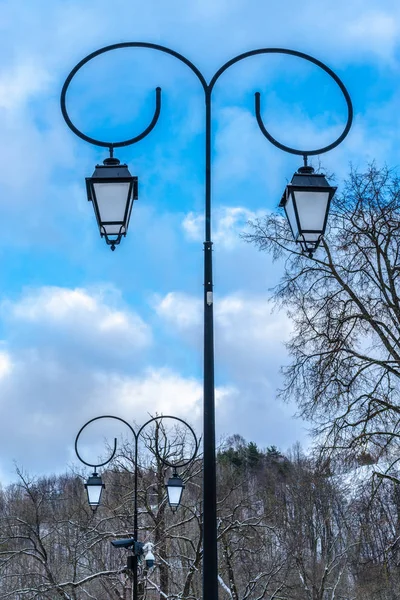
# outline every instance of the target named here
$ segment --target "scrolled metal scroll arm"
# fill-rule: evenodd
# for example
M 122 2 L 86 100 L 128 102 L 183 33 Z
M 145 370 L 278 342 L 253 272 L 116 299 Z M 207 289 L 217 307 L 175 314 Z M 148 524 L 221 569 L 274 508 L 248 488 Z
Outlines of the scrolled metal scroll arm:
M 64 119 L 71 130 L 82 139 L 94 145 L 109 148 L 110 156 L 112 159 L 114 155 L 114 148 L 128 146 L 137 143 L 143 139 L 153 130 L 159 119 L 161 108 L 161 87 L 156 88 L 155 108 L 153 117 L 150 123 L 144 131 L 138 135 L 128 139 L 116 142 L 111 142 L 99 140 L 86 135 L 77 128 L 72 122 L 68 114 L 66 106 L 66 93 L 73 76 L 75 75 L 77 70 L 82 66 L 82 60 L 71 73 L 64 84 L 61 96 L 61 108 Z
M 81 435 L 85 428 L 95 421 L 106 418 L 116 419 L 122 422 L 130 429 L 132 434 L 136 437 L 136 433 L 128 422 L 120 418 L 109 415 L 103 415 L 92 419 L 85 423 L 80 429 L 75 439 L 75 452 L 79 460 L 84 464 L 90 467 L 93 467 L 96 472 L 97 468 L 104 466 L 110 462 L 114 458 L 117 448 L 117 438 L 114 438 L 114 445 L 111 456 L 103 462 L 99 463 L 90 463 L 83 459 L 78 449 L 78 441 Z
M 111 415 L 101 415 L 90 420 L 82 426 L 77 435 L 75 441 L 75 451 L 77 456 L 82 463 L 97 470 L 97 468 L 104 466 L 110 463 L 116 454 L 117 446 L 117 438 L 114 438 L 113 448 L 110 456 L 104 461 L 100 463 L 90 463 L 83 459 L 78 449 L 78 441 L 85 428 L 95 421 L 102 419 L 113 419 L 121 422 L 128 427 L 135 441 L 135 453 L 136 455 L 138 440 L 143 430 L 152 422 L 161 422 L 166 419 L 172 419 L 181 423 L 187 427 L 192 435 L 194 440 L 194 450 L 189 458 L 178 463 L 169 461 L 165 457 L 161 456 L 159 445 L 158 438 L 155 439 L 155 452 L 158 459 L 167 466 L 173 468 L 185 466 L 192 462 L 197 454 L 199 446 L 199 442 L 193 428 L 181 418 L 169 415 L 158 416 L 150 419 L 142 425 L 138 431 L 136 432 L 128 422 L 119 417 Z
M 188 66 L 198 78 L 205 92 L 206 99 L 210 100 L 212 91 L 219 77 L 229 68 L 242 60 L 256 55 L 275 54 L 281 54 L 298 57 L 312 63 L 327 73 L 338 85 L 346 101 L 348 112 L 347 122 L 341 135 L 332 143 L 322 148 L 311 150 L 298 150 L 285 145 L 277 141 L 267 130 L 262 120 L 260 108 L 260 92 L 255 93 L 255 111 L 258 124 L 263 134 L 273 145 L 286 152 L 303 156 L 306 162 L 308 156 L 325 153 L 340 144 L 348 134 L 352 124 L 353 116 L 353 109 L 350 96 L 342 81 L 327 65 L 315 58 L 305 53 L 284 48 L 263 48 L 246 52 L 235 57 L 227 62 L 217 71 L 208 84 L 202 74 L 194 64 L 182 55 L 164 46 L 143 42 L 125 42 L 104 47 L 92 53 L 80 61 L 69 74 L 63 86 L 61 94 L 61 109 L 64 119 L 71 130 L 82 139 L 97 146 L 108 147 L 112 158 L 114 148 L 131 145 L 145 138 L 154 128 L 159 118 L 161 107 L 161 87 L 156 87 L 156 106 L 152 120 L 147 128 L 140 134 L 129 139 L 117 142 L 107 142 L 90 137 L 79 130 L 72 122 L 68 114 L 66 106 L 66 93 L 73 78 L 84 65 L 94 58 L 111 50 L 136 47 L 141 48 L 154 49 L 173 56 Z
M 304 165 L 307 166 L 307 157 L 309 156 L 321 154 L 331 150 L 340 144 L 348 134 L 352 124 L 353 116 L 353 109 L 350 97 L 345 87 L 339 78 L 325 65 L 314 59 L 310 62 L 316 64 L 331 76 L 339 86 L 346 101 L 348 114 L 346 124 L 340 136 L 335 141 L 328 145 L 318 149 L 310 150 L 305 150 L 295 149 L 279 142 L 269 133 L 263 122 L 261 114 L 261 94 L 258 92 L 255 93 L 255 113 L 258 125 L 261 131 L 268 141 L 280 149 L 286 152 L 297 155 L 302 155 L 304 160 Z M 303 55 L 301 58 L 310 59 Z

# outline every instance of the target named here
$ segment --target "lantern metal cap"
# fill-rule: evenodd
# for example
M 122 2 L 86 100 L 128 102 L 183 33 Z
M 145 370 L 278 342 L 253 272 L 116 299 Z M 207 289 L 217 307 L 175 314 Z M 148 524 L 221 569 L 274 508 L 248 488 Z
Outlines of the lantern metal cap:
M 330 186 L 324 174 L 315 173 L 313 167 L 307 165 L 299 168 L 294 174 L 291 181 L 287 186 L 283 194 L 278 207 L 284 207 L 286 203 L 288 190 L 297 187 L 305 191 L 320 191 L 327 190 L 331 191 L 331 197 L 333 196 L 337 188 Z
M 95 168 L 94 172 L 91 178 L 86 178 L 86 180 L 94 180 L 98 179 L 102 180 L 107 179 L 113 180 L 117 179 L 118 180 L 126 178 L 130 180 L 132 176 L 128 168 L 127 164 L 121 164 L 118 158 L 111 157 L 113 158 L 108 158 L 103 161 L 103 164 L 97 164 Z
M 103 165 L 113 166 L 117 165 L 121 164 L 120 163 L 119 159 L 113 156 L 110 156 L 103 161 Z
M 168 481 L 167 486 L 175 487 L 179 487 L 183 489 L 185 488 L 185 486 L 182 479 L 178 474 L 176 471 L 175 471 L 172 476 L 173 477 L 170 477 Z
M 94 471 L 92 475 L 90 476 L 85 484 L 85 488 L 87 488 L 87 486 L 100 486 L 105 487 L 105 485 L 102 481 L 102 480 L 101 476 L 96 472 L 98 471 Z

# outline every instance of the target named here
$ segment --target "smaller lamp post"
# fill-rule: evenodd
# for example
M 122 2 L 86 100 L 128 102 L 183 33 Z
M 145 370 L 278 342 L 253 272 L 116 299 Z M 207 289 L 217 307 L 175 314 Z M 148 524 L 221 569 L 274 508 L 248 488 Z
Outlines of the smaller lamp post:
M 101 237 L 105 238 L 107 245 L 111 245 L 111 250 L 115 250 L 115 246 L 119 244 L 122 237 L 126 235 L 128 228 L 133 202 L 138 196 L 138 178 L 131 175 L 126 164 L 121 164 L 117 158 L 112 157 L 104 160 L 102 165 L 97 165 L 91 178 L 86 178 L 86 183 L 88 200 L 92 201 Z
M 284 208 L 295 242 L 300 244 L 303 253 L 311 257 L 317 248 L 325 231 L 331 200 L 337 188 L 329 185 L 324 174 L 315 174 L 312 166 L 302 166 L 293 176 L 291 183 L 287 185 L 279 206 Z
M 173 512 L 176 512 L 180 504 L 183 491 L 185 487 L 182 478 L 178 474 L 175 467 L 172 477 L 170 477 L 166 486 L 168 496 L 168 500 L 170 507 Z
M 146 569 L 153 568 L 155 559 L 153 552 L 153 545 L 150 541 L 145 544 L 138 540 L 138 442 L 144 428 L 151 424 L 160 427 L 163 420 L 171 419 L 186 427 L 193 437 L 193 450 L 189 458 L 179 460 L 179 466 L 183 467 L 193 462 L 197 454 L 199 444 L 193 428 L 181 418 L 172 416 L 158 416 L 150 419 L 141 426 L 136 432 L 129 423 L 120 417 L 109 415 L 103 415 L 90 420 L 81 427 L 75 439 L 75 452 L 81 463 L 94 468 L 94 472 L 88 479 L 85 485 L 87 492 L 89 505 L 95 511 L 100 503 L 102 492 L 105 486 L 97 472 L 97 468 L 107 465 L 114 458 L 117 448 L 117 439 L 114 437 L 114 447 L 109 458 L 97 465 L 88 462 L 82 458 L 78 450 L 78 442 L 81 434 L 88 425 L 101 419 L 112 419 L 120 422 L 127 426 L 133 436 L 134 444 L 134 478 L 133 501 L 133 511 L 134 529 L 132 537 L 114 540 L 110 543 L 115 547 L 129 549 L 132 553 L 128 558 L 128 568 L 133 574 L 133 588 L 132 597 L 137 600 L 138 596 L 138 563 L 144 553 L 144 558 Z M 158 428 L 155 438 L 155 452 L 158 460 L 166 466 L 173 468 L 173 474 L 166 485 L 168 500 L 172 510 L 175 511 L 179 505 L 184 487 L 182 479 L 178 474 L 177 465 L 166 458 L 162 451 L 160 454 Z
M 90 476 L 85 484 L 85 488 L 87 492 L 88 502 L 93 511 L 97 511 L 96 510 L 100 504 L 102 492 L 106 485 L 102 481 L 101 476 L 97 474 L 96 468 L 91 476 Z

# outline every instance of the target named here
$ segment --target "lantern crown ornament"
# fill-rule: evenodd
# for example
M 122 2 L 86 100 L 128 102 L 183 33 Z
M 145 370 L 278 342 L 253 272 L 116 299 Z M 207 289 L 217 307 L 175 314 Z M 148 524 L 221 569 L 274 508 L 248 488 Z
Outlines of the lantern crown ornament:
M 105 238 L 107 245 L 111 245 L 111 250 L 115 250 L 115 246 L 119 244 L 122 238 L 126 236 L 134 200 L 138 198 L 138 178 L 131 175 L 126 164 L 121 164 L 117 158 L 111 157 L 104 160 L 102 165 L 96 165 L 95 170 L 92 177 L 86 178 L 86 184 L 88 201 L 92 202 L 101 236 Z
M 331 201 L 337 188 L 329 185 L 325 175 L 315 173 L 313 167 L 307 165 L 302 167 L 293 175 L 291 183 L 287 185 L 279 205 L 284 208 L 295 242 L 300 244 L 303 253 L 311 257 L 317 248 L 325 231 Z
M 102 492 L 105 487 L 100 475 L 96 472 L 96 468 L 91 476 L 90 476 L 85 484 L 85 488 L 87 492 L 88 502 L 93 511 L 97 511 L 96 510 L 100 504 Z

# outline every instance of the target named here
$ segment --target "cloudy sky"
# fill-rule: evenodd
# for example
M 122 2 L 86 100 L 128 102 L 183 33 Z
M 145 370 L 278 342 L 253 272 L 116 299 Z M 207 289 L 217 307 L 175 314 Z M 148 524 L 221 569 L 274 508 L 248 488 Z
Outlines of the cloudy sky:
M 163 107 L 158 125 L 145 140 L 116 154 L 139 179 L 139 200 L 134 206 L 128 236 L 113 253 L 100 238 L 91 206 L 86 199 L 84 180 L 108 154 L 74 136 L 62 119 L 58 102 L 63 82 L 76 63 L 101 46 L 126 41 L 144 41 L 165 45 L 191 59 L 209 81 L 221 64 L 240 53 L 261 47 L 285 47 L 308 53 L 329 65 L 347 86 L 354 102 L 355 120 L 351 133 L 339 147 L 322 157 L 323 166 L 336 174 L 339 186 L 351 163 L 362 168 L 370 159 L 393 166 L 399 164 L 400 86 L 399 79 L 400 6 L 397 1 L 345 0 L 271 3 L 264 0 L 45 0 L 1 0 L 1 32 L 0 107 L 0 219 L 0 285 L 0 482 L 13 481 L 15 463 L 34 474 L 63 471 L 74 462 L 73 440 L 82 423 L 91 418 L 109 412 L 141 425 L 152 413 L 174 414 L 188 420 L 201 433 L 202 403 L 202 284 L 204 184 L 204 96 L 195 75 L 177 60 L 154 51 L 133 49 L 111 52 L 87 64 L 71 84 L 67 105 L 74 124 L 87 134 L 107 140 L 135 136 L 146 127 L 153 113 L 155 86 L 163 87 Z M 279 280 L 282 267 L 239 239 L 247 221 L 277 207 L 282 190 L 302 161 L 275 148 L 260 134 L 254 116 L 254 91 L 261 91 L 264 122 L 276 138 L 289 145 L 312 147 L 328 144 L 339 135 L 346 119 L 346 106 L 336 85 L 319 69 L 292 57 L 266 56 L 249 59 L 225 72 L 214 90 L 213 153 L 213 225 L 215 282 L 217 439 L 237 432 L 262 447 L 274 444 L 284 450 L 298 440 L 307 445 L 307 424 L 293 418 L 295 407 L 280 404 L 276 398 L 280 368 L 287 360 L 284 343 L 291 331 L 286 315 L 271 311 L 270 290 Z

